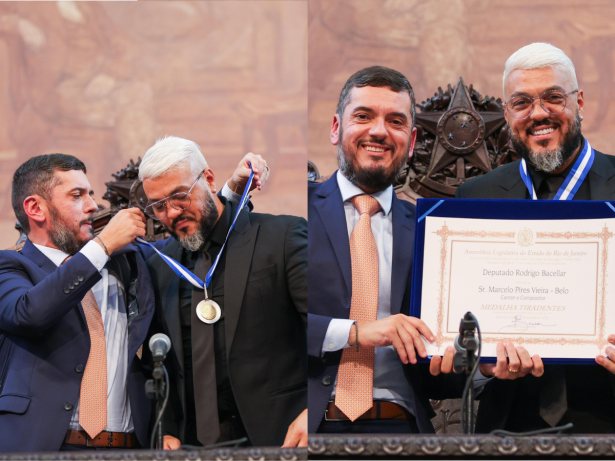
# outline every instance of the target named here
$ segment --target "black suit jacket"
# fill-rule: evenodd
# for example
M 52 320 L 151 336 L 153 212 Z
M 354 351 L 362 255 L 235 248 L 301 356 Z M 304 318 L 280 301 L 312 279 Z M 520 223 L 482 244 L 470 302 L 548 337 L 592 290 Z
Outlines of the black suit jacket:
M 527 189 L 521 178 L 519 171 L 520 160 L 497 168 L 485 175 L 470 180 L 458 188 L 456 194 L 456 198 L 483 199 L 526 199 Z M 511 411 L 515 411 L 512 405 L 519 380 L 508 381 L 492 379 L 485 387 L 480 397 L 481 403 L 477 417 L 476 428 L 476 433 L 487 433 L 495 429 L 505 429 Z M 585 180 L 589 182 L 591 200 L 601 200 L 608 201 L 615 200 L 615 157 L 606 155 L 596 151 L 594 162 Z M 531 376 L 521 379 L 531 379 Z M 613 379 L 609 380 L 614 383 Z
M 79 397 L 83 367 L 76 368 L 87 363 L 90 347 L 90 338 L 81 302 L 85 295 L 101 278 L 100 273 L 86 257 L 79 252 L 59 268 L 28 240 L 21 251 L 0 251 L 0 452 L 37 451 L 57 451 L 64 441 L 74 409 Z M 128 297 L 127 308 L 132 297 L 137 300 L 138 314 L 129 319 L 128 366 L 127 386 L 135 432 L 142 446 L 148 446 L 148 429 L 151 404 L 145 395 L 145 380 L 147 372 L 137 352 L 146 337 L 154 311 L 154 302 L 150 279 L 143 260 L 130 245 L 113 254 L 106 267 L 123 283 Z
M 308 183 L 309 242 L 308 246 L 309 272 L 308 369 L 309 433 L 315 433 L 322 421 L 326 406 L 330 398 L 343 351 L 328 353 L 321 357 L 322 346 L 330 321 L 334 318 L 349 319 L 351 292 L 351 262 L 349 240 L 341 193 L 338 186 L 336 173 L 324 183 Z M 398 199 L 393 194 L 392 207 L 393 235 L 393 255 L 391 281 L 391 316 L 400 313 L 409 314 L 415 221 L 415 207 L 412 203 Z M 428 399 L 449 396 L 447 386 L 459 382 L 455 376 L 433 378 L 429 375 L 427 365 L 404 365 L 404 372 L 409 385 L 414 392 L 414 412 L 420 432 L 434 432 L 430 419 L 435 415 Z
M 224 302 L 226 353 L 231 384 L 240 415 L 251 442 L 255 445 L 282 446 L 289 424 L 307 407 L 306 384 L 307 250 L 307 224 L 304 218 L 250 213 L 244 209 L 240 213 L 225 249 L 225 273 L 215 273 L 214 277 L 224 277 Z M 181 441 L 185 433 L 185 390 L 183 374 L 184 361 L 179 308 L 179 278 L 157 254 L 147 260 L 154 287 L 158 320 L 172 342 L 170 371 L 172 384 L 171 405 L 169 417 L 176 424 Z M 175 239 L 170 239 L 161 252 L 181 262 L 183 249 Z

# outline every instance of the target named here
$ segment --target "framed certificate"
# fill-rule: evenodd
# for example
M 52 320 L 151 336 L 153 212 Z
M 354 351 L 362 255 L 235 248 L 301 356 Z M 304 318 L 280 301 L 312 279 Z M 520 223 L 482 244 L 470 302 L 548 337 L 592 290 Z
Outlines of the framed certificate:
M 488 361 L 494 360 L 497 342 L 510 342 L 525 347 L 531 355 L 538 354 L 548 363 L 594 363 L 595 356 L 604 352 L 609 334 L 615 333 L 615 207 L 610 202 L 567 201 L 420 199 L 417 205 L 417 220 L 412 288 L 411 315 L 421 318 L 437 336 L 434 342 L 426 344 L 429 355 L 442 355 L 448 345 L 452 345 L 458 332 L 460 320 L 468 310 L 478 319 L 482 335 L 482 356 Z

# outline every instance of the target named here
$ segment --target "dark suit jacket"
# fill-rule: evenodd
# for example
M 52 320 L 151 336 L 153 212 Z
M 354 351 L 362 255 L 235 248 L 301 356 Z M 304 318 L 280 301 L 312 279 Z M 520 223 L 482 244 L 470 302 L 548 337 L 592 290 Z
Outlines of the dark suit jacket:
M 87 363 L 90 347 L 90 338 L 81 302 L 86 293 L 101 279 L 101 275 L 86 257 L 78 253 L 61 267 L 57 267 L 28 240 L 21 251 L 0 251 L 0 452 L 57 451 L 63 442 L 79 395 L 83 373 L 77 372 L 76 367 Z M 139 313 L 129 321 L 128 370 L 128 392 L 136 435 L 143 446 L 147 446 L 151 402 L 144 396 L 145 370 L 136 355 L 146 336 L 155 309 L 150 279 L 143 259 L 129 246 L 113 254 L 106 268 L 113 266 L 118 279 L 123 283 L 128 296 L 130 291 L 136 298 Z M 136 284 L 131 286 L 131 280 L 136 280 Z
M 214 277 L 224 276 L 224 306 L 227 361 L 231 384 L 240 415 L 251 442 L 255 445 L 278 446 L 282 444 L 289 425 L 307 407 L 306 392 L 306 329 L 305 325 L 307 310 L 307 227 L 305 219 L 289 216 L 277 216 L 247 212 L 242 210 L 224 250 L 226 259 L 224 275 L 216 273 Z M 182 441 L 185 433 L 185 403 L 183 373 L 184 363 L 179 306 L 179 278 L 157 254 L 146 260 L 154 283 L 158 319 L 172 342 L 170 369 L 172 384 L 172 395 L 169 413 L 174 421 Z M 183 249 L 174 238 L 160 251 L 176 260 L 181 262 Z
M 485 199 L 526 199 L 527 189 L 521 178 L 519 171 L 520 160 L 497 168 L 485 175 L 470 180 L 458 188 L 456 194 L 456 198 Z M 480 397 L 481 403 L 477 417 L 476 428 L 476 433 L 486 433 L 496 429 L 504 429 L 511 411 L 516 388 L 519 380 L 507 381 L 492 379 L 485 387 Z M 608 201 L 615 200 L 615 157 L 606 155 L 595 150 L 595 160 L 585 180 L 589 182 L 591 200 L 603 200 Z
M 322 421 L 326 406 L 330 398 L 343 351 L 328 353 L 321 357 L 322 346 L 330 321 L 334 318 L 349 319 L 351 292 L 351 262 L 349 240 L 341 193 L 338 186 L 336 173 L 324 183 L 308 183 L 308 223 L 309 227 L 308 260 L 309 268 L 308 285 L 309 289 L 308 344 L 308 369 L 309 433 L 315 433 Z M 409 314 L 412 263 L 413 255 L 415 220 L 415 206 L 409 202 L 400 200 L 393 196 L 392 206 L 393 236 L 393 254 L 391 284 L 391 316 L 400 313 Z M 420 432 L 434 432 L 430 419 L 434 414 L 425 390 L 429 389 L 431 398 L 441 398 L 446 388 L 439 386 L 452 377 L 432 379 L 425 365 L 405 366 L 404 370 L 408 384 L 414 391 L 414 412 Z
M 499 167 L 485 175 L 476 177 L 468 181 L 458 188 L 456 192 L 456 198 L 483 199 L 525 199 L 527 191 L 519 172 L 519 160 Z M 596 152 L 594 162 L 585 180 L 589 182 L 591 200 L 615 200 L 615 157 Z

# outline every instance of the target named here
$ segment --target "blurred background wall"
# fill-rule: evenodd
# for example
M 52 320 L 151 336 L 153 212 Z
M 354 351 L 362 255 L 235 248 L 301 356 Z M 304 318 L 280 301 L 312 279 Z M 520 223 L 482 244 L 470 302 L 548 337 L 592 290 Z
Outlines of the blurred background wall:
M 18 236 L 10 200 L 10 183 L 16 167 L 34 155 L 57 152 L 75 155 L 85 162 L 97 202 L 108 207 L 100 198 L 113 174 L 144 153 L 159 137 L 169 134 L 187 138 L 198 142 L 221 187 L 245 153 L 251 150 L 264 156 L 273 170 L 264 192 L 256 193 L 253 200 L 258 212 L 295 214 L 306 217 L 305 165 L 307 153 L 307 2 L 266 1 L 54 2 L 0 2 L 0 249 L 13 245 Z
M 373 65 L 384 65 L 405 73 L 412 85 L 418 103 L 434 95 L 440 85 L 444 90 L 449 83 L 454 87 L 460 75 L 482 95 L 502 97 L 502 73 L 506 59 L 520 47 L 538 41 L 547 41 L 564 50 L 575 64 L 580 88 L 584 90 L 586 105 L 583 132 L 598 151 L 615 155 L 615 83 L 613 74 L 615 50 L 615 8 L 611 0 L 435 0 L 309 0 L 309 103 L 309 157 L 326 177 L 337 168 L 334 148 L 329 141 L 329 132 L 339 94 L 347 78 L 359 69 Z

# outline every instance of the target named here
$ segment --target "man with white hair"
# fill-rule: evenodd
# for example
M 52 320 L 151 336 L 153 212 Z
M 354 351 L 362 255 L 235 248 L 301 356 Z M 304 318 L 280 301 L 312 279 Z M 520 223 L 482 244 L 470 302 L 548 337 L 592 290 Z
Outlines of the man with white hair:
M 182 280 L 158 253 L 147 260 L 154 287 L 158 318 L 173 345 L 169 363 L 172 394 L 164 420 L 166 449 L 179 448 L 180 444 L 207 445 L 246 437 L 252 445 L 307 446 L 306 357 L 307 277 L 307 222 L 300 217 L 267 215 L 249 212 L 233 201 L 216 195 L 215 175 L 208 165 L 195 142 L 175 137 L 165 137 L 149 149 L 141 162 L 139 175 L 149 200 L 146 213 L 153 218 L 161 221 L 175 238 L 166 244 L 160 252 L 181 264 L 205 283 L 205 287 Z
M 505 115 L 512 134 L 512 145 L 523 159 L 500 167 L 487 174 L 468 181 L 457 189 L 457 198 L 522 199 L 615 200 L 615 158 L 595 151 L 581 133 L 584 108 L 584 92 L 579 89 L 573 64 L 563 51 L 547 43 L 533 43 L 514 52 L 506 62 L 503 79 Z M 615 374 L 615 365 L 603 356 L 596 357 L 596 362 L 604 367 L 575 365 L 543 365 L 539 355 L 532 356 L 522 347 L 509 344 L 498 344 L 496 365 L 480 365 L 483 375 L 498 377 L 487 383 L 482 394 L 475 432 L 488 432 L 494 429 L 524 431 L 547 428 L 572 422 L 576 433 L 611 433 L 615 431 L 615 379 L 608 371 Z M 442 368 L 450 370 L 450 358 L 444 357 Z M 615 351 L 610 347 L 606 351 L 612 358 Z M 615 335 L 610 335 L 609 341 L 615 345 Z

